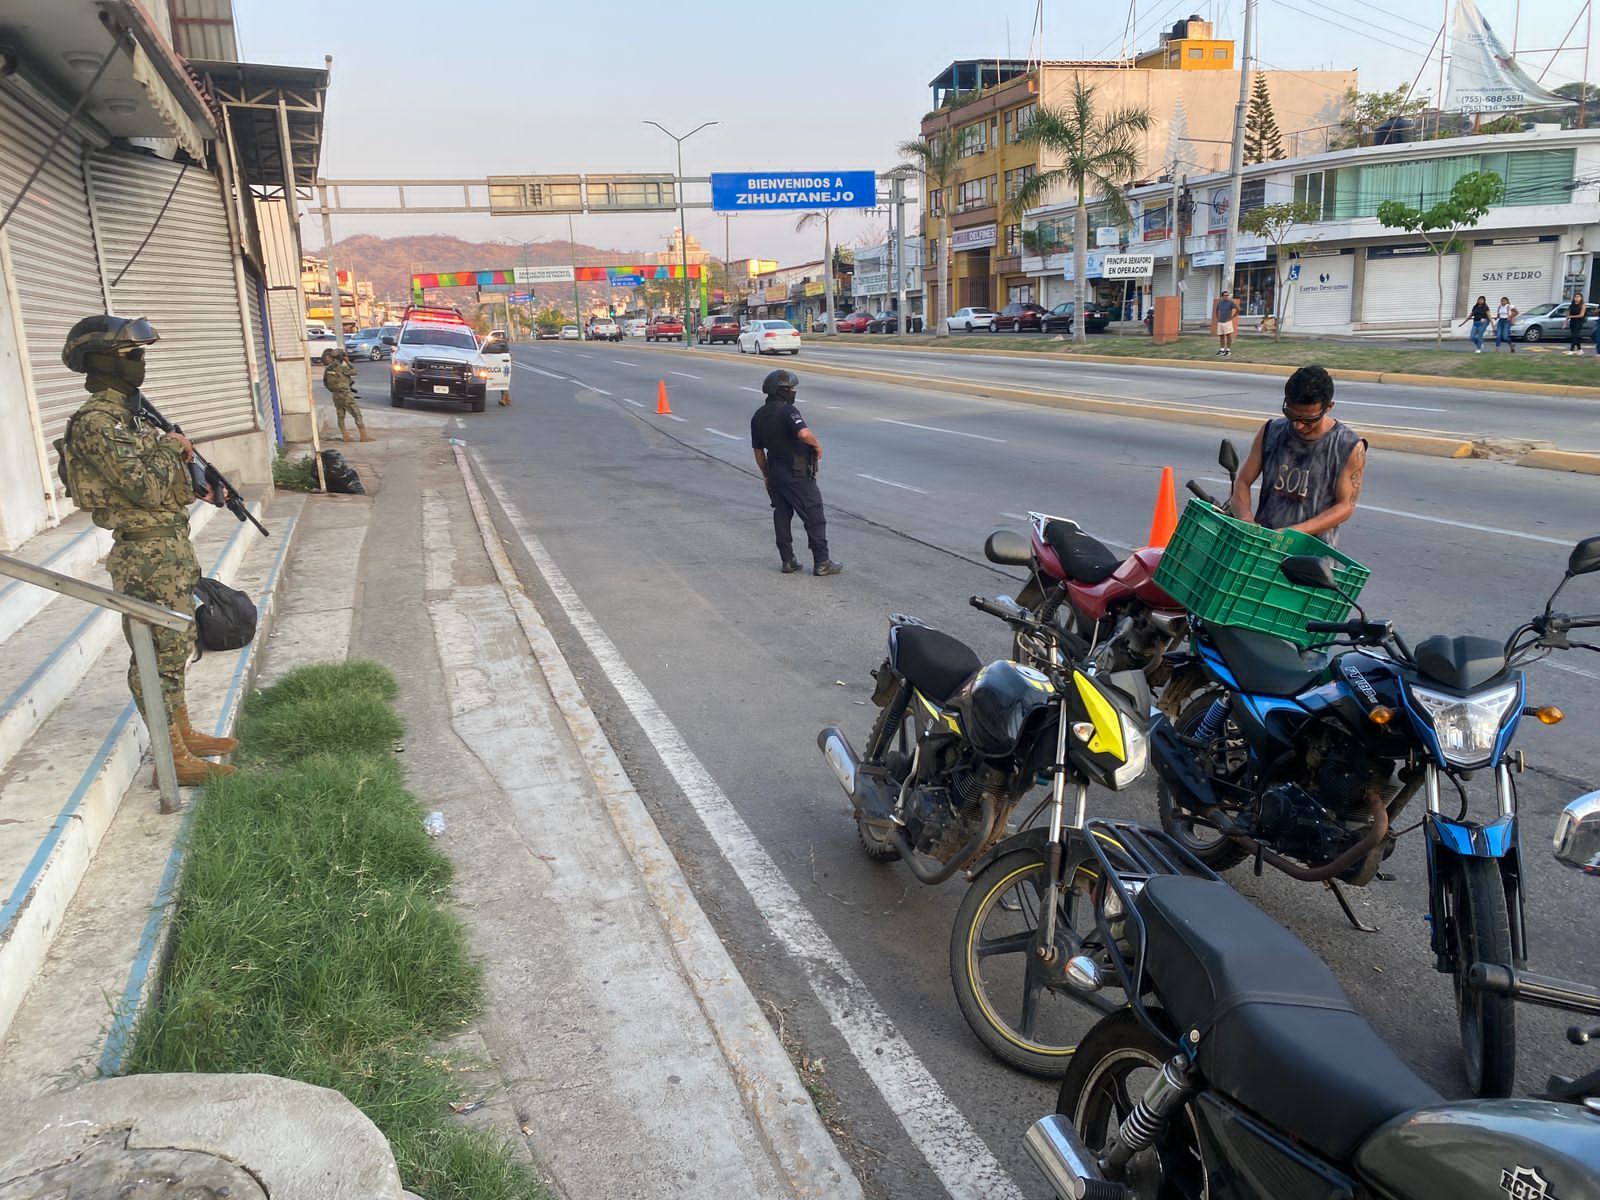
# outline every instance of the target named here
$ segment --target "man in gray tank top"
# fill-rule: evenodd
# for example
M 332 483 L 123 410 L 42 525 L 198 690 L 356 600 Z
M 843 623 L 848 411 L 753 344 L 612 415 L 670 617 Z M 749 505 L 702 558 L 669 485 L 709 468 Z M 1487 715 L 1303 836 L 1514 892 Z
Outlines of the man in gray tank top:
M 1317 536 L 1330 545 L 1336 544 L 1339 527 L 1354 514 L 1363 482 L 1367 441 L 1332 416 L 1334 385 L 1328 371 L 1317 365 L 1301 366 L 1286 382 L 1282 417 L 1268 421 L 1258 433 L 1234 483 L 1231 508 L 1237 518 L 1251 522 L 1250 487 L 1259 478 L 1262 483 L 1252 522 L 1273 529 L 1291 528 Z

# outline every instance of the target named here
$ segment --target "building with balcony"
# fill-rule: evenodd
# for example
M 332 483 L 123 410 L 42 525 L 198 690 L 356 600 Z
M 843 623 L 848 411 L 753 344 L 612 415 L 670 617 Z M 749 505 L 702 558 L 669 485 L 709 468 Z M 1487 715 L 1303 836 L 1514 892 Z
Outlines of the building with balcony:
M 1140 139 L 1140 178 L 1154 178 L 1175 160 L 1181 171 L 1199 173 L 1226 168 L 1240 81 L 1232 59 L 1232 43 L 1211 38 L 1209 24 L 1193 20 L 1165 35 L 1162 48 L 1179 50 L 1176 68 L 1161 51 L 1130 61 L 968 61 L 952 63 L 931 83 L 936 108 L 922 119 L 921 139 L 958 138 L 961 146 L 955 178 L 944 189 L 927 182 L 922 229 L 928 251 L 929 312 L 937 312 L 937 255 L 949 255 L 950 311 L 966 305 L 1002 306 L 1012 301 L 1043 301 L 1036 282 L 1024 268 L 1023 221 L 1013 204 L 1018 190 L 1033 174 L 1054 168 L 1060 162 L 1024 138 L 1039 105 L 1064 108 L 1077 78 L 1092 86 L 1098 110 L 1139 106 L 1151 114 L 1151 127 Z M 1324 150 L 1345 109 L 1347 92 L 1358 84 L 1356 71 L 1262 71 L 1287 154 Z M 1202 48 L 1210 55 L 1223 48 L 1228 58 L 1207 57 L 1201 70 L 1188 52 Z M 941 215 L 950 218 L 948 245 L 939 244 Z
M 1281 264 L 1271 241 L 1241 233 L 1230 288 L 1243 303 L 1245 327 L 1275 315 L 1286 331 L 1339 334 L 1401 334 L 1435 329 L 1440 280 L 1449 335 L 1466 336 L 1460 321 L 1480 293 L 1493 305 L 1504 295 L 1523 312 L 1581 290 L 1592 297 L 1600 281 L 1600 131 L 1545 127 L 1526 132 L 1357 148 L 1248 166 L 1243 170 L 1240 211 L 1299 200 L 1315 207 L 1320 219 L 1289 230 L 1282 244 L 1295 248 Z M 1116 229 L 1115 245 L 1090 249 L 1088 275 L 1095 297 L 1141 315 L 1151 294 L 1174 295 L 1174 257 L 1185 322 L 1204 324 L 1221 289 L 1230 186 L 1225 171 L 1192 177 L 1175 189 L 1170 179 L 1128 190 L 1132 222 Z M 1472 228 L 1461 232 L 1456 248 L 1436 259 L 1421 237 L 1379 224 L 1377 206 L 1391 199 L 1425 207 L 1446 197 L 1457 179 L 1473 171 L 1493 171 L 1504 181 L 1504 197 Z M 1069 205 L 1030 210 L 1028 241 L 1044 252 L 1025 255 L 1023 268 L 1046 305 L 1071 297 L 1073 215 Z M 1154 277 L 1146 283 L 1108 282 L 1100 277 L 1105 253 L 1122 252 L 1154 256 Z M 1089 226 L 1099 228 L 1105 218 L 1091 206 Z M 1175 191 L 1179 231 L 1172 233 Z

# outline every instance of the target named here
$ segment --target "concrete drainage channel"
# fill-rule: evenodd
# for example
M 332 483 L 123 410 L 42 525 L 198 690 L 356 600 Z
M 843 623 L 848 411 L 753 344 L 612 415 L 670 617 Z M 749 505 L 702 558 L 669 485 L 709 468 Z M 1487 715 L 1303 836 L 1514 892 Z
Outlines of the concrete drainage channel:
M 1065 392 L 1042 392 L 1029 389 L 806 361 L 805 371 L 887 385 L 911 386 L 930 391 L 1012 401 L 1067 410 L 1084 411 L 1149 420 L 1178 420 L 1212 427 L 1252 432 L 1261 426 L 1263 416 L 1253 413 L 1116 400 Z M 1560 449 L 1549 443 L 1493 438 L 1472 440 L 1431 431 L 1388 428 L 1363 424 L 1360 430 L 1374 449 L 1454 459 L 1486 459 L 1534 469 L 1600 475 L 1600 454 Z M 1391 377 L 1396 382 L 1415 383 L 1435 377 Z M 675 353 L 651 346 L 647 348 L 658 353 Z M 1188 368 L 1193 363 L 1163 364 Z

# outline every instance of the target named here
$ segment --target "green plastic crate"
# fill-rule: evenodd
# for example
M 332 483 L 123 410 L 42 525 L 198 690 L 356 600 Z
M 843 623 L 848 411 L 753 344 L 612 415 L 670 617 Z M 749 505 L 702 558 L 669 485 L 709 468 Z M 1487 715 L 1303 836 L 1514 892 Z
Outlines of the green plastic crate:
M 1295 555 L 1317 555 L 1334 559 L 1334 576 L 1348 595 L 1357 599 L 1371 571 L 1316 537 L 1296 530 L 1270 530 L 1235 520 L 1203 501 L 1190 499 L 1184 510 L 1154 577 L 1157 585 L 1207 623 L 1244 628 L 1281 637 L 1305 647 L 1328 641 L 1327 635 L 1307 634 L 1305 624 L 1310 621 L 1346 621 L 1351 607 L 1339 594 L 1292 584 L 1278 570 L 1284 558 Z

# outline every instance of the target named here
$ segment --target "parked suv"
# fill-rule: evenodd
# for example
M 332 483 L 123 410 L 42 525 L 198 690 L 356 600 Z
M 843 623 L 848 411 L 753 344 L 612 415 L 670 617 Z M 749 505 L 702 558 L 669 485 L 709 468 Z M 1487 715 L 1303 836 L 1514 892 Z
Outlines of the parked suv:
M 590 324 L 588 334 L 589 340 L 621 341 L 623 337 L 620 326 L 611 318 L 594 318 Z
M 700 326 L 697 339 L 700 344 L 714 344 L 720 342 L 737 342 L 740 330 L 740 323 L 738 317 L 731 315 L 718 314 L 709 316 Z
M 407 308 L 391 364 L 391 405 L 400 408 L 407 399 L 450 400 L 468 405 L 473 412 L 484 412 L 489 368 L 480 354 L 479 343 L 467 321 L 452 308 Z
M 996 331 L 1005 331 L 1040 330 L 1046 310 L 1038 304 L 1023 302 L 1014 302 L 1006 306 L 995 318 L 994 327 Z
M 678 340 L 684 338 L 684 326 L 679 318 L 669 315 L 665 315 L 652 318 L 646 329 L 646 340 L 652 342 L 660 340 Z

